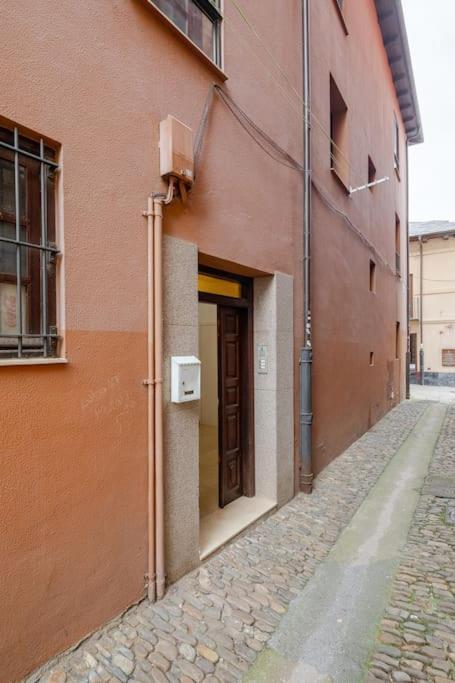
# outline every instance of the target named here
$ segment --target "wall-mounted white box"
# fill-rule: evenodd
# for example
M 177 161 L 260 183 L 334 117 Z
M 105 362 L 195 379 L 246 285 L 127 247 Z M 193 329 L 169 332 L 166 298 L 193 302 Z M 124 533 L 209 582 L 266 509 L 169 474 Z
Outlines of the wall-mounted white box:
M 160 173 L 162 177 L 166 179 L 173 176 L 183 181 L 188 185 L 192 185 L 194 178 L 193 135 L 192 130 L 174 117 L 170 115 L 160 123 Z
M 180 403 L 192 401 L 200 399 L 201 373 L 201 363 L 199 359 L 194 356 L 175 356 L 171 358 L 171 401 L 174 403 Z

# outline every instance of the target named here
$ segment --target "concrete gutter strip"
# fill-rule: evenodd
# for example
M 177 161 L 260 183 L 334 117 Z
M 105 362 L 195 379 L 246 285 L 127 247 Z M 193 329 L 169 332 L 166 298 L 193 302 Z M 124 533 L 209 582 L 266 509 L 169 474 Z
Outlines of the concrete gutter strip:
M 435 403 L 429 407 L 386 468 L 324 562 L 299 596 L 294 600 L 266 649 L 259 657 L 245 680 L 249 682 L 274 683 L 284 682 L 293 683 L 356 683 L 362 681 L 365 667 L 373 647 L 378 624 L 389 597 L 390 585 L 399 563 L 400 553 L 405 544 L 408 532 L 446 412 L 446 407 Z

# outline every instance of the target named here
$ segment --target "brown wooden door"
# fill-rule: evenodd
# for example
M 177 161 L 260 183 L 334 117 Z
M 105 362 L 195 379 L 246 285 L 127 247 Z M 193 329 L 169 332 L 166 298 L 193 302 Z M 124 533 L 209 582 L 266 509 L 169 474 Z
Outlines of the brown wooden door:
M 242 382 L 242 311 L 237 308 L 218 306 L 218 317 L 219 399 L 219 503 L 221 508 L 243 495 L 242 430 L 242 395 L 243 391 Z

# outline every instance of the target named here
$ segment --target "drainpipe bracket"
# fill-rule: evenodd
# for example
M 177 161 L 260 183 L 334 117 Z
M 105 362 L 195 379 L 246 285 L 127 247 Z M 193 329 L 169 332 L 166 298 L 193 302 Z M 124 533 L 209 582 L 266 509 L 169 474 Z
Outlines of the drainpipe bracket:
M 312 364 L 313 356 L 312 348 L 311 346 L 307 346 L 302 348 L 301 347 L 299 362 L 300 365 L 307 364 Z
M 311 425 L 312 425 L 313 421 L 313 413 L 309 413 L 304 412 L 300 413 L 300 424 Z

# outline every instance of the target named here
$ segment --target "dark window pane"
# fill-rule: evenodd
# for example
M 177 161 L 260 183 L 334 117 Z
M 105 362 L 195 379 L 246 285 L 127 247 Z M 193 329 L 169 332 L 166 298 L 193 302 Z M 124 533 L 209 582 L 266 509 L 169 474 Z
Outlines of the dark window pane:
M 55 243 L 56 239 L 55 222 L 55 180 L 53 171 L 49 168 L 47 171 L 47 178 L 46 182 L 47 192 L 46 202 L 47 212 L 47 237 L 48 243 Z
M 9 218 L 15 218 L 16 213 L 15 202 L 15 175 L 14 154 L 6 152 L 5 156 L 12 156 L 11 160 L 7 158 L 0 158 L 0 218 L 4 218 L 6 213 Z M 26 193 L 25 168 L 21 165 L 19 168 L 20 188 L 21 222 L 25 220 L 26 210 Z
M 45 258 L 45 254 L 40 255 L 40 250 L 31 248 L 21 248 L 25 255 L 26 267 L 22 274 L 22 281 L 25 291 L 26 309 L 24 333 L 29 334 L 41 334 L 41 259 Z
M 215 60 L 215 34 L 216 30 L 214 21 L 207 16 L 193 0 L 154 0 L 155 5 L 207 55 L 210 59 Z M 213 3 L 216 7 L 219 3 Z
M 0 277 L 5 276 L 14 275 L 16 278 L 16 245 L 6 242 L 0 241 Z M 16 227 L 14 223 L 0 221 L 0 237 L 3 237 L 14 240 L 16 239 Z M 21 239 L 24 240 L 26 236 L 24 227 L 21 227 Z M 22 253 L 22 264 L 21 268 L 25 269 L 25 255 Z
M 15 214 L 15 185 L 14 162 L 0 159 L 0 212 L 4 213 Z
M 9 334 L 21 334 L 26 336 L 22 339 L 23 353 L 27 355 L 26 351 L 42 350 L 43 342 L 41 336 L 41 303 L 42 299 L 41 278 L 41 259 L 47 257 L 41 256 L 40 249 L 21 247 L 13 247 L 15 251 L 20 248 L 21 256 L 21 302 L 22 330 L 19 324 L 20 316 L 20 308 L 17 293 L 17 276 L 16 269 L 10 276 L 0 276 L 0 333 L 4 335 L 0 338 L 0 347 L 7 350 L 17 351 L 17 337 L 4 336 Z M 33 338 L 27 338 L 26 335 L 39 335 Z
M 2 127 L 0 127 L 0 141 L 4 142 L 10 145 L 14 145 L 14 135 L 13 131 Z
M 50 253 L 46 253 L 46 267 L 47 289 L 47 332 L 51 333 L 55 332 L 57 324 L 56 307 L 56 257 Z
M 27 224 L 27 241 L 37 245 L 41 244 L 41 164 L 37 161 L 33 160 L 29 160 L 27 167 L 27 215 L 28 219 Z
M 12 246 L 13 253 L 8 253 L 9 264 L 11 264 L 10 273 L 0 278 L 0 323 L 1 345 L 7 348 L 17 345 L 17 339 L 14 337 L 3 336 L 11 334 L 15 335 L 20 333 L 19 318 L 19 310 L 16 269 L 15 265 L 16 261 L 16 253 L 17 247 Z M 22 320 L 25 327 L 25 289 L 23 286 L 22 291 Z
M 40 155 L 40 142 L 26 138 L 22 136 L 19 136 L 19 148 L 38 156 Z
M 195 4 L 190 2 L 188 9 L 188 34 L 192 41 L 196 43 L 204 52 L 208 56 L 212 59 L 214 58 L 214 24 Z
M 188 0 L 155 0 L 155 3 L 160 10 L 179 28 L 184 32 L 187 33 Z

